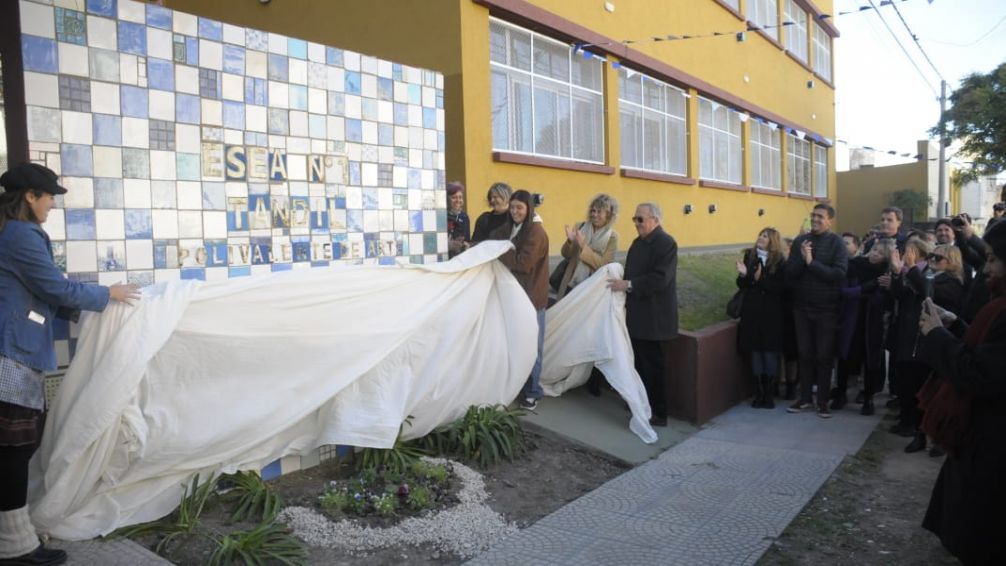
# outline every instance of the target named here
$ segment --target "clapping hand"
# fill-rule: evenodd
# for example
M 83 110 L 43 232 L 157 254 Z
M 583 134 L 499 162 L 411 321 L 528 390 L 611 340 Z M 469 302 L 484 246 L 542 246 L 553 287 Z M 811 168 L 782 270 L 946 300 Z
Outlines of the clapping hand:
M 572 243 L 578 242 L 576 235 L 580 232 L 576 228 L 568 225 L 565 225 L 564 229 L 567 236 L 568 241 Z
M 811 241 L 805 240 L 801 245 L 801 250 L 802 256 L 806 264 L 810 264 L 813 260 L 813 245 Z
M 897 249 L 891 250 L 890 263 L 893 272 L 900 273 L 904 267 L 905 261 L 901 257 L 900 253 Z
M 925 336 L 934 329 L 952 323 L 957 317 L 955 314 L 940 307 L 934 303 L 931 298 L 926 298 L 924 302 L 919 321 L 920 332 Z
M 748 272 L 746 264 L 743 261 L 739 260 L 736 263 L 736 268 L 740 276 L 746 277 Z

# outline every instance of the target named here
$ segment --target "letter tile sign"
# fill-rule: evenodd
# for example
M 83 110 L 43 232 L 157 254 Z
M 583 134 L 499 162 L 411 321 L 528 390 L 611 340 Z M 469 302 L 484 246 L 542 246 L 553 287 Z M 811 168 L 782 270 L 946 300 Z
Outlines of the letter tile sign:
M 259 30 L 243 28 L 132 0 L 80 0 L 73 3 L 20 0 L 23 60 L 30 159 L 56 170 L 69 191 L 46 224 L 58 262 L 73 279 L 108 284 L 125 280 L 141 284 L 180 278 L 211 280 L 340 263 L 423 263 L 447 257 L 445 193 L 443 75 L 336 48 Z M 72 347 L 69 327 L 58 328 L 61 364 L 67 364 Z

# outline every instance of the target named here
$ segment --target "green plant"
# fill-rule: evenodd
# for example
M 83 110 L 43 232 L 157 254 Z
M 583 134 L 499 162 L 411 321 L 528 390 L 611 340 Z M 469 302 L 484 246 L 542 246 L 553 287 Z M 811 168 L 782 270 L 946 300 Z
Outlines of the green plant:
M 890 205 L 900 207 L 906 214 L 908 223 L 911 224 L 914 220 L 916 213 L 921 213 L 925 218 L 931 199 L 927 194 L 910 189 L 905 189 L 892 192 L 889 201 Z
M 477 463 L 483 467 L 493 464 L 504 458 L 510 460 L 526 451 L 525 435 L 518 417 L 526 413 L 520 410 L 511 410 L 503 405 L 470 406 L 464 417 L 450 426 L 457 443 L 456 450 L 463 458 Z
M 248 531 L 233 532 L 216 539 L 217 545 L 209 560 L 210 566 L 219 566 L 231 564 L 260 565 L 274 562 L 290 566 L 303 564 L 307 556 L 306 550 L 297 538 L 293 537 L 286 525 L 268 521 Z
M 432 507 L 434 502 L 434 496 L 432 490 L 424 486 L 416 486 L 410 490 L 406 500 L 407 505 L 414 510 L 428 509 Z
M 402 431 L 406 425 L 411 426 L 412 418 L 411 414 L 405 419 L 400 428 L 399 434 L 392 448 L 385 449 L 375 448 L 364 448 L 357 455 L 357 469 L 373 472 L 380 471 L 384 473 L 401 474 L 410 468 L 412 464 L 427 453 L 423 447 L 413 442 L 402 442 L 401 437 Z
M 383 495 L 373 497 L 373 504 L 375 512 L 382 517 L 387 517 L 394 516 L 398 508 L 398 499 L 397 494 L 387 493 L 381 494 Z
M 238 500 L 236 508 L 229 518 L 230 522 L 239 522 L 255 516 L 263 522 L 268 522 L 274 519 L 282 507 L 282 498 L 268 486 L 256 472 L 240 472 L 228 478 L 235 484 L 232 493 L 237 495 Z
M 319 497 L 319 503 L 322 508 L 328 511 L 337 511 L 345 513 L 357 514 L 361 514 L 365 512 L 367 507 L 367 500 L 365 491 L 361 486 L 354 490 L 348 487 L 344 488 L 330 486 L 323 495 Z
M 435 464 L 422 460 L 418 460 L 411 466 L 411 472 L 415 475 L 433 482 L 439 485 L 443 485 L 447 482 L 448 472 L 447 467 L 443 465 Z
M 162 554 L 169 544 L 179 537 L 192 534 L 199 534 L 197 528 L 200 524 L 200 516 L 208 499 L 215 492 L 216 480 L 212 474 L 205 483 L 199 484 L 199 474 L 193 477 L 189 487 L 185 488 L 178 509 L 167 519 L 132 526 L 117 530 L 112 536 L 139 537 L 153 535 L 162 537 L 154 549 L 158 554 Z

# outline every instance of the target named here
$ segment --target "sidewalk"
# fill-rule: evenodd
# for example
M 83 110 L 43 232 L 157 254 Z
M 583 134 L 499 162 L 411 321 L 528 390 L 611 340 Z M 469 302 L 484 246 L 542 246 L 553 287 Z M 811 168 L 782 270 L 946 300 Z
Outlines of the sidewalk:
M 68 555 L 67 566 L 170 566 L 172 563 L 160 557 L 136 543 L 127 539 L 118 539 L 107 541 L 96 539 L 86 541 L 72 542 L 53 539 L 46 546 L 65 550 Z
M 617 564 L 648 563 L 694 565 L 705 564 L 755 564 L 847 455 L 857 452 L 883 416 L 865 417 L 850 409 L 836 412 L 831 420 L 819 419 L 815 413 L 786 414 L 787 403 L 781 401 L 774 411 L 737 406 L 657 458 L 627 472 L 505 540 L 468 563 L 474 565 L 547 564 Z

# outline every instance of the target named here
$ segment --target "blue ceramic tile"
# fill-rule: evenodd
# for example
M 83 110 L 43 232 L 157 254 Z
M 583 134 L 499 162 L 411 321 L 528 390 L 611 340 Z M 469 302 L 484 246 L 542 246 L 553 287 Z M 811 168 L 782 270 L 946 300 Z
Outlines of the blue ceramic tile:
M 289 111 L 284 109 L 270 108 L 268 110 L 268 131 L 270 134 L 281 135 L 289 135 Z
M 355 119 L 345 119 L 345 133 L 347 141 L 356 142 L 362 142 L 362 121 Z
M 171 61 L 153 58 L 148 58 L 147 62 L 148 68 L 147 72 L 149 87 L 155 89 L 169 91 L 175 91 L 174 76 L 175 78 L 174 65 Z
M 120 89 L 121 110 L 123 116 L 143 118 L 148 118 L 148 95 L 146 89 L 121 84 Z
M 267 87 L 265 79 L 245 77 L 245 103 L 263 106 L 267 105 Z
M 182 268 L 180 274 L 180 279 L 185 280 L 205 280 L 205 268 L 199 268 L 190 267 L 186 268 Z
M 224 127 L 239 130 L 245 130 L 245 118 L 244 103 L 229 101 L 223 101 L 223 121 Z
M 176 95 L 175 107 L 176 105 L 176 121 L 179 122 L 193 124 L 200 124 L 200 102 L 199 97 L 180 93 Z
M 154 241 L 154 267 L 157 269 L 163 269 L 167 268 L 167 244 L 163 241 Z
M 200 17 L 198 20 L 198 32 L 200 37 L 217 41 L 222 41 L 222 25 L 220 22 Z
M 119 51 L 144 56 L 146 55 L 146 27 L 140 24 L 124 21 L 118 21 L 118 41 Z
M 291 244 L 292 260 L 295 262 L 310 262 L 310 240 L 307 236 L 302 238 L 292 238 Z
M 121 209 L 123 206 L 123 184 L 121 179 L 111 178 L 94 178 L 94 198 L 95 208 L 104 209 Z
M 268 56 L 268 70 L 267 75 L 269 80 L 281 82 L 288 82 L 289 78 L 289 67 L 288 58 L 282 55 L 270 53 Z
M 324 234 L 328 233 L 329 229 L 329 212 L 325 209 L 312 211 L 309 217 L 310 219 L 310 225 L 312 232 Z
M 398 63 L 392 63 L 392 76 L 393 80 L 398 81 L 403 80 L 402 65 Z
M 176 153 L 176 171 L 178 180 L 189 180 L 198 181 L 200 178 L 200 154 Z
M 144 149 L 126 148 L 122 148 L 123 178 L 149 179 L 149 151 Z
M 337 48 L 331 47 L 326 47 L 326 61 L 328 65 L 338 66 L 339 67 L 343 66 L 343 50 Z
M 442 209 L 436 211 L 437 221 L 437 231 L 446 231 L 447 227 L 447 221 L 446 210 Z
M 373 210 L 378 209 L 378 194 L 376 188 L 365 188 L 362 192 L 362 200 L 364 209 Z
M 172 13 L 169 9 L 153 4 L 146 4 L 146 21 L 147 25 L 162 29 L 168 30 L 172 30 Z
M 379 238 L 377 233 L 365 233 L 364 237 L 365 257 L 370 258 L 378 257 L 379 253 Z
M 311 138 L 322 139 L 326 138 L 327 126 L 327 121 L 325 115 L 311 114 L 309 117 L 309 135 Z
M 98 253 L 97 262 L 99 271 L 103 272 L 126 271 L 125 261 L 124 246 L 118 246 L 109 242 L 98 245 Z M 116 253 L 117 246 L 120 253 Z
M 436 129 L 436 109 L 432 108 L 423 107 L 423 127 L 429 129 Z
M 441 131 L 437 133 L 437 151 L 443 151 L 446 149 L 445 136 L 445 132 Z
M 422 187 L 421 180 L 421 170 L 413 168 L 410 168 L 407 173 L 407 188 L 414 189 L 418 189 Z
M 199 68 L 199 75 L 200 96 L 204 98 L 219 99 L 222 97 L 222 85 L 221 72 L 211 69 Z
M 271 271 L 274 272 L 288 271 L 292 270 L 292 263 L 271 263 Z M 263 478 L 265 478 L 265 470 L 263 470 Z
M 65 224 L 67 240 L 91 240 L 95 239 L 96 230 L 95 225 L 95 211 L 92 209 L 65 209 Z
M 363 98 L 361 106 L 362 116 L 364 120 L 372 121 L 376 121 L 378 117 L 377 102 L 375 99 Z
M 363 232 L 363 210 L 347 210 L 346 226 L 348 231 L 353 232 Z
M 22 35 L 21 41 L 24 70 L 51 73 L 56 73 L 58 70 L 56 41 L 50 39 L 27 35 Z
M 260 51 L 266 51 L 268 48 L 268 36 L 266 32 L 260 30 L 250 29 L 245 29 L 246 39 L 246 44 L 247 48 Z
M 300 110 L 307 110 L 308 106 L 308 91 L 306 86 L 290 84 L 289 87 L 289 105 L 291 109 Z
M 344 78 L 344 91 L 348 94 L 352 94 L 359 95 L 361 92 L 361 77 L 359 72 L 351 71 L 346 71 Z
M 78 176 L 89 177 L 93 175 L 93 165 L 92 150 L 91 146 L 86 145 L 66 144 L 61 144 L 60 152 L 61 154 L 61 174 L 67 176 Z
M 226 210 L 226 193 L 224 183 L 205 182 L 202 184 L 203 200 L 203 208 L 207 210 Z
M 223 68 L 224 72 L 242 75 L 245 73 L 245 49 L 241 47 L 227 44 L 223 48 Z
M 386 256 L 378 258 L 378 265 L 395 265 L 396 261 L 395 257 Z
M 228 247 L 225 241 L 215 240 L 203 243 L 207 254 L 206 267 L 225 267 L 228 263 Z
M 290 57 L 301 59 L 307 59 L 307 45 L 306 41 L 292 38 L 288 38 L 288 46 L 287 50 Z
M 199 59 L 199 48 L 198 39 L 191 37 L 185 37 L 186 49 L 185 63 L 192 66 L 197 66 Z
M 312 261 L 311 263 L 311 267 L 327 267 L 331 265 L 332 264 L 328 261 Z
M 95 145 L 116 146 L 121 146 L 121 118 L 118 116 L 99 114 L 93 114 L 92 118 L 93 124 L 93 140 Z
M 408 84 L 408 96 L 410 104 L 421 105 L 422 101 L 421 86 L 413 84 Z
M 248 222 L 248 211 L 230 210 L 226 212 L 227 220 L 227 226 L 228 232 L 241 231 L 248 230 L 249 225 Z
M 114 18 L 117 16 L 117 4 L 116 0 L 87 0 L 86 5 L 88 13 Z
M 350 185 L 359 186 L 361 185 L 361 169 L 360 162 L 356 161 L 350 161 L 348 164 Z
M 152 226 L 151 211 L 148 209 L 127 209 L 125 212 L 125 233 L 127 239 L 152 239 Z
M 87 45 L 86 32 L 86 20 L 83 12 L 56 7 L 55 10 L 55 26 L 56 36 L 58 41 L 82 45 Z
M 345 95 L 342 93 L 329 91 L 328 96 L 328 112 L 330 115 L 343 116 L 345 112 Z
M 250 266 L 240 266 L 238 267 L 230 267 L 228 270 L 228 274 L 230 278 L 251 276 Z
M 444 109 L 443 91 L 441 90 L 437 90 L 436 97 L 436 107 L 440 109 Z
M 408 126 L 408 105 L 403 103 L 394 103 L 393 108 L 393 121 L 395 125 Z
M 340 197 L 339 195 L 334 198 L 335 204 L 335 208 L 340 210 L 346 208 L 346 199 L 344 196 Z
M 174 34 L 172 44 L 172 57 L 175 62 L 182 63 L 186 63 L 186 40 L 185 36 L 178 34 Z
M 423 211 L 411 211 L 409 218 L 409 232 L 423 232 Z
M 394 127 L 389 124 L 378 124 L 378 144 L 384 146 L 394 146 Z

